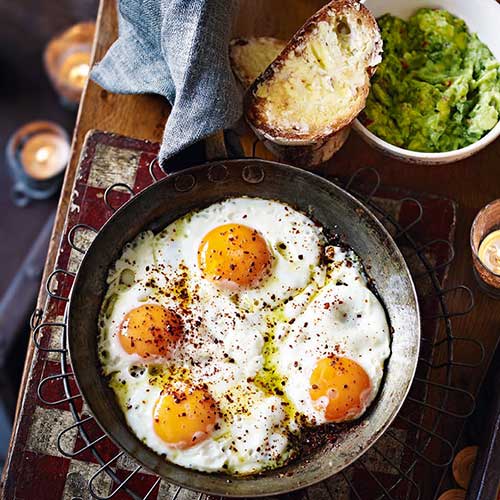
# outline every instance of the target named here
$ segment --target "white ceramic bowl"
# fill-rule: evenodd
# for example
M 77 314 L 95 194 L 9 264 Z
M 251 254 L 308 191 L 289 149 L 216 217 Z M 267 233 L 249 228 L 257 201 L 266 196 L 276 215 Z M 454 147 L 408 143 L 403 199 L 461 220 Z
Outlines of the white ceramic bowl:
M 470 32 L 477 34 L 481 41 L 487 45 L 495 57 L 500 61 L 500 4 L 495 0 L 367 0 L 363 3 L 369 8 L 376 18 L 388 13 L 407 20 L 417 9 L 426 7 L 433 8 L 441 8 L 464 20 Z M 359 120 L 355 120 L 353 127 L 370 145 L 390 156 L 408 163 L 427 165 L 438 165 L 454 162 L 469 157 L 496 139 L 500 134 L 500 122 L 482 138 L 476 142 L 461 149 L 440 153 L 415 152 L 395 146 L 381 139 L 367 129 Z

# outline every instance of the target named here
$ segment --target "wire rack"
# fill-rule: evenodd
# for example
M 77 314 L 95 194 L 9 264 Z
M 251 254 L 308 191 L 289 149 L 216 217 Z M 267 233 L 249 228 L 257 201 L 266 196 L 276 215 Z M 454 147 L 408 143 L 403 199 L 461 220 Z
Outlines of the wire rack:
M 331 480 L 290 495 L 285 498 L 314 500 L 338 498 L 340 490 L 350 492 L 351 497 L 359 500 L 390 499 L 416 500 L 434 498 L 447 467 L 451 463 L 464 421 L 474 410 L 474 396 L 456 383 L 456 371 L 477 368 L 484 358 L 484 348 L 478 340 L 457 336 L 453 333 L 452 320 L 471 311 L 474 305 L 472 291 L 463 285 L 443 289 L 440 284 L 454 257 L 453 245 L 448 240 L 417 241 L 412 231 L 422 219 L 424 211 L 422 204 L 412 197 L 401 200 L 414 205 L 416 216 L 404 227 L 384 208 L 376 196 L 380 186 L 380 176 L 374 168 L 361 168 L 345 182 L 336 181 L 368 206 L 391 232 L 407 259 L 417 259 L 422 272 L 413 275 L 414 281 L 427 280 L 426 287 L 437 306 L 436 311 L 421 320 L 437 323 L 432 335 L 423 336 L 416 376 L 406 401 L 397 417 L 400 423 L 412 431 L 414 438 L 411 443 L 401 438 L 391 427 L 382 438 L 386 440 L 393 440 L 395 445 L 404 448 L 409 458 L 402 465 L 375 443 L 370 452 L 382 460 L 391 474 L 382 475 L 369 469 L 367 453 Z M 126 477 L 119 477 L 113 469 L 119 461 L 126 459 L 125 453 L 119 450 L 109 453 L 109 440 L 93 418 L 82 409 L 81 396 L 73 379 L 66 342 L 66 322 L 43 322 L 44 312 L 37 309 L 32 318 L 33 342 L 39 350 L 53 353 L 59 356 L 60 373 L 42 379 L 38 387 L 38 396 L 43 403 L 50 406 L 68 405 L 75 422 L 58 434 L 57 445 L 62 456 L 79 459 L 90 452 L 100 466 L 90 479 L 88 485 L 91 495 L 98 500 L 105 500 L 121 497 L 125 493 L 135 500 L 152 498 L 159 487 L 161 478 L 156 478 L 141 495 L 134 486 L 134 479 L 141 471 L 141 466 L 133 466 Z M 73 279 L 75 273 L 57 268 L 47 279 L 46 287 L 49 295 L 54 301 L 69 302 L 70 285 L 62 293 L 54 292 L 53 281 L 56 276 Z M 200 500 L 218 498 L 172 486 L 165 500 Z M 470 343 L 477 352 L 477 362 L 470 364 L 457 359 L 456 352 L 458 343 Z M 61 346 L 57 348 L 42 347 L 41 338 L 46 327 L 61 334 Z M 82 229 L 97 232 L 93 227 L 78 223 L 68 231 L 67 240 L 72 249 L 83 254 L 86 250 L 75 243 L 75 235 Z M 62 384 L 64 399 L 50 400 L 45 395 L 45 386 L 57 380 Z M 78 429 L 82 446 L 75 450 L 64 449 L 65 435 Z M 428 257 L 430 249 L 436 246 L 446 249 L 448 258 L 438 265 L 432 263 Z M 448 304 L 452 295 L 466 294 L 468 305 L 460 310 L 451 311 Z M 349 471 L 354 466 L 370 478 L 369 492 L 357 483 Z M 106 473 L 112 480 L 112 491 L 101 492 L 99 477 Z M 118 186 L 132 192 L 127 185 L 119 183 L 107 188 L 104 198 L 106 205 L 114 211 L 108 194 Z M 426 485 L 414 479 L 417 470 L 433 484 L 432 492 L 426 491 Z M 155 170 L 159 164 L 154 160 L 149 167 L 153 183 L 158 180 Z M 419 301 L 429 300 L 424 295 Z

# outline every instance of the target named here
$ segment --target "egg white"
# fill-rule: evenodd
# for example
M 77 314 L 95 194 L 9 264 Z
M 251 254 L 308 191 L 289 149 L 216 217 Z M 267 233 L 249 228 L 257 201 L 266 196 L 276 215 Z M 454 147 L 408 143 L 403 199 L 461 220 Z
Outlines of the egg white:
M 113 375 L 112 385 L 129 426 L 138 438 L 159 454 L 164 456 L 172 462 L 182 466 L 208 472 L 223 471 L 241 474 L 255 473 L 266 467 L 273 467 L 285 461 L 290 453 L 287 431 L 282 425 L 285 415 L 280 398 L 268 396 L 254 387 L 247 387 L 245 393 L 240 395 L 240 401 L 251 396 L 251 404 L 246 412 L 241 411 L 235 414 L 233 420 L 225 419 L 219 422 L 218 428 L 204 441 L 185 449 L 171 448 L 156 434 L 152 417 L 155 404 L 163 387 L 153 382 L 147 369 L 136 371 L 134 375 L 127 371 Z M 239 393 L 235 392 L 232 397 L 237 398 Z
M 251 381 L 262 368 L 262 351 L 267 324 L 258 312 L 242 312 L 228 295 L 214 294 L 212 289 L 190 281 L 184 284 L 190 297 L 185 303 L 181 314 L 184 325 L 184 336 L 174 349 L 169 359 L 157 358 L 146 360 L 135 354 L 128 354 L 121 345 L 119 338 L 120 325 L 128 312 L 143 304 L 158 304 L 178 311 L 178 305 L 175 287 L 179 284 L 179 276 L 188 273 L 185 267 L 179 270 L 170 265 L 158 265 L 153 257 L 155 249 L 155 235 L 146 231 L 128 245 L 110 273 L 108 279 L 108 289 L 100 317 L 99 351 L 104 374 L 110 377 L 111 383 L 128 424 L 135 434 L 156 452 L 163 454 L 171 461 L 180 465 L 205 471 L 226 470 L 230 472 L 244 474 L 255 472 L 284 460 L 292 452 L 288 448 L 287 428 L 282 424 L 285 417 L 281 399 L 266 394 Z M 150 374 L 151 366 L 160 366 L 167 374 L 168 384 L 182 383 L 187 380 L 194 385 L 205 384 L 225 417 L 214 433 L 205 441 L 186 449 L 174 449 L 162 441 L 153 429 L 153 409 L 163 387 Z
M 324 239 L 321 228 L 314 224 L 308 217 L 284 204 L 271 200 L 241 197 L 228 199 L 182 218 L 170 225 L 158 235 L 156 248 L 158 263 L 175 267 L 181 260 L 192 272 L 191 279 L 198 282 L 199 286 L 207 289 L 207 293 L 233 295 L 233 301 L 246 310 L 258 310 L 264 308 L 272 308 L 295 295 L 309 283 L 319 263 Z M 204 236 L 214 228 L 229 223 L 235 223 L 248 226 L 258 231 L 264 238 L 273 257 L 271 275 L 253 289 L 227 290 L 217 286 L 202 277 L 198 264 L 198 249 Z
M 378 300 L 368 288 L 362 268 L 354 253 L 335 247 L 335 258 L 327 265 L 323 263 L 325 240 L 321 229 L 306 216 L 279 202 L 250 198 L 234 198 L 180 218 L 156 235 L 147 230 L 126 246 L 108 275 L 108 288 L 99 319 L 99 353 L 104 375 L 108 377 L 130 428 L 148 446 L 171 461 L 182 466 L 208 472 L 221 471 L 246 474 L 280 466 L 297 452 L 289 435 L 299 433 L 303 415 L 312 426 L 325 422 L 323 413 L 314 406 L 309 396 L 310 376 L 318 360 L 330 354 L 333 345 L 338 345 L 344 355 L 358 362 L 370 377 L 372 389 L 365 406 L 370 405 L 378 390 L 383 374 L 383 364 L 390 351 L 390 337 L 384 311 Z M 202 277 L 197 260 L 198 248 L 203 237 L 213 228 L 228 223 L 249 225 L 264 237 L 273 256 L 272 274 L 254 289 L 233 291 L 220 288 Z M 186 449 L 169 447 L 154 431 L 153 410 L 163 386 L 204 385 L 224 415 L 215 430 L 206 440 Z M 159 357 L 146 359 L 124 351 L 119 339 L 120 326 L 126 314 L 143 304 L 157 304 L 175 311 L 183 320 L 184 332 L 168 359 Z M 326 310 L 324 304 L 344 301 Z
M 319 425 L 326 422 L 324 410 L 313 402 L 309 394 L 311 385 L 310 378 L 319 360 L 331 356 L 346 357 L 356 362 L 366 371 L 371 383 L 371 388 L 364 401 L 364 407 L 355 415 L 349 416 L 357 418 L 362 415 L 375 398 L 381 383 L 384 371 L 384 363 L 390 354 L 390 334 L 385 312 L 377 297 L 368 288 L 366 278 L 356 255 L 351 251 L 345 251 L 338 247 L 332 247 L 335 257 L 329 267 L 326 283 L 314 296 L 310 302 L 304 302 L 300 296 L 285 307 L 285 321 L 279 324 L 276 330 L 274 362 L 280 375 L 286 380 L 284 392 L 297 411 L 310 425 Z

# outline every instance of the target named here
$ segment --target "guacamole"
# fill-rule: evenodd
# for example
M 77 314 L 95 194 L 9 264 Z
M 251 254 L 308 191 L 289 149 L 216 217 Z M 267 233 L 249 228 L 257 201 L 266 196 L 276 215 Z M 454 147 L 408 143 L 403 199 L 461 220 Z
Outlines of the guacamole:
M 365 110 L 361 118 L 369 130 L 382 139 L 397 146 L 416 151 L 433 152 L 444 152 L 464 147 L 475 142 L 495 126 L 499 119 L 500 107 L 500 66 L 487 47 L 478 38 L 476 34 L 470 34 L 464 21 L 444 10 L 420 9 L 406 22 L 390 15 L 385 15 L 378 19 L 384 44 L 383 59 L 372 80 L 372 85 Z

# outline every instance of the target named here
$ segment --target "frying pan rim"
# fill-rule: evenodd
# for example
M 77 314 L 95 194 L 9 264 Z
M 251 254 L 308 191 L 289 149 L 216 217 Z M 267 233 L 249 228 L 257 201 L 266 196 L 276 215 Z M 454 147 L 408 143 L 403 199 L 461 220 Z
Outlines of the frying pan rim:
M 306 488 L 332 477 L 332 473 L 321 475 L 319 479 L 313 479 L 296 485 L 288 486 L 284 489 L 277 488 L 272 491 L 267 490 L 257 493 L 228 493 L 231 487 L 230 483 L 226 485 L 226 491 L 195 487 L 165 476 L 157 471 L 153 470 L 139 459 L 102 424 L 99 412 L 95 412 L 80 384 L 78 372 L 74 367 L 72 353 L 71 330 L 73 295 L 79 288 L 79 282 L 85 279 L 80 272 L 84 267 L 84 263 L 91 251 L 92 247 L 107 226 L 113 224 L 117 214 L 130 209 L 132 202 L 140 197 L 145 197 L 150 190 L 158 189 L 157 185 L 166 182 L 172 182 L 176 177 L 193 174 L 207 170 L 212 166 L 221 164 L 227 167 L 233 164 L 255 162 L 271 167 L 275 166 L 286 169 L 293 173 L 308 177 L 308 182 L 319 182 L 329 184 L 342 195 L 346 197 L 366 214 L 390 243 L 394 255 L 401 265 L 401 272 L 407 276 L 410 288 L 408 291 L 412 298 L 415 315 L 417 320 L 414 328 L 417 333 L 416 343 L 413 356 L 411 370 L 406 369 L 408 376 L 406 387 L 400 393 L 399 401 L 384 422 L 361 447 L 360 451 L 353 453 L 353 457 L 345 462 L 344 466 L 336 474 L 344 470 L 368 451 L 378 440 L 392 423 L 396 417 L 405 401 L 413 383 L 419 359 L 421 332 L 421 316 L 415 284 L 401 251 L 388 231 L 368 207 L 354 196 L 330 180 L 315 173 L 282 163 L 256 158 L 235 159 L 205 162 L 172 174 L 149 185 L 120 206 L 101 227 L 82 258 L 70 292 L 67 313 L 67 344 L 70 362 L 73 369 L 74 379 L 87 407 L 99 426 L 110 440 L 121 450 L 125 452 L 147 470 L 177 486 L 201 493 L 229 498 L 262 497 L 289 493 Z M 259 479 L 258 475 L 241 477 L 226 475 L 232 481 L 242 479 L 254 483 L 253 479 Z M 172 464 L 182 468 L 188 474 L 194 473 L 210 476 L 210 473 L 203 472 Z M 279 484 L 280 476 L 270 478 L 274 483 Z M 128 432 L 137 438 L 127 425 Z M 274 470 L 279 475 L 280 467 Z M 392 356 L 392 350 L 389 362 Z

